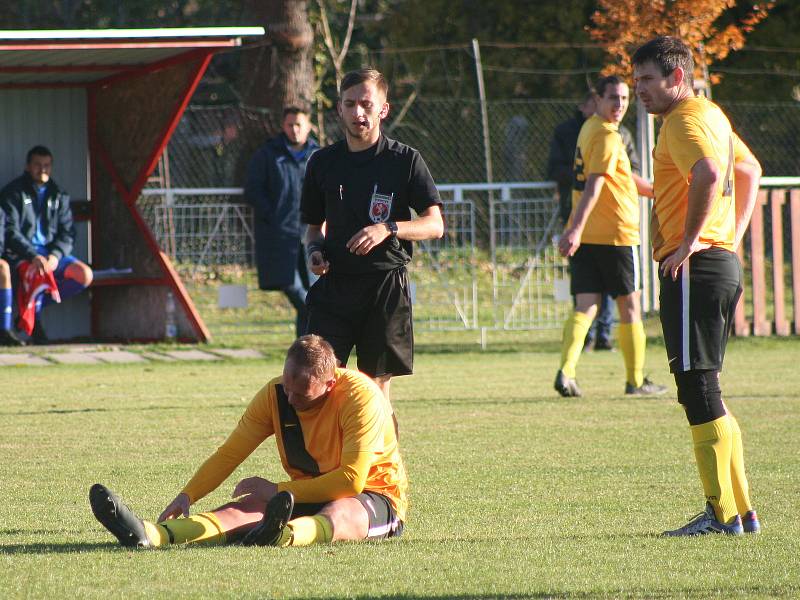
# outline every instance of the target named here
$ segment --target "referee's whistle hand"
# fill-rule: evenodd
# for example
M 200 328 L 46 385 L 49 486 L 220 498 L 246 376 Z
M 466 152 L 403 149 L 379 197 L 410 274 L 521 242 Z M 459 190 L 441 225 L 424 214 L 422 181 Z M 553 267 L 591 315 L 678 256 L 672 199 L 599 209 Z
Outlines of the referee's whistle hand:
M 366 255 L 378 245 L 388 238 L 390 234 L 388 228 L 382 224 L 378 224 L 365 227 L 358 232 L 347 242 L 346 246 L 351 253 L 358 255 Z
M 316 251 L 311 253 L 308 262 L 308 266 L 311 272 L 318 276 L 321 276 L 328 272 L 329 268 L 329 262 L 324 259 L 322 252 Z

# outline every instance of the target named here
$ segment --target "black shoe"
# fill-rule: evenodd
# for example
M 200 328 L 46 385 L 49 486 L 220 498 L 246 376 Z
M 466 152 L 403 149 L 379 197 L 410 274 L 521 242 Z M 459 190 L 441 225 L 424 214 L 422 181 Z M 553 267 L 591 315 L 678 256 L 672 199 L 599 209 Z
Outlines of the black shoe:
M 33 345 L 47 345 L 49 342 L 46 332 L 42 323 L 40 319 L 36 319 L 34 327 L 30 340 Z
M 659 385 L 654 383 L 647 378 L 644 378 L 642 386 L 637 387 L 627 382 L 625 386 L 625 395 L 660 395 L 666 393 L 668 389 L 666 386 Z
M 0 330 L 0 346 L 12 347 L 16 346 L 17 347 L 26 345 L 24 341 L 20 338 L 11 330 Z
M 294 506 L 294 498 L 291 492 L 285 491 L 278 493 L 267 503 L 264 516 L 260 523 L 245 536 L 241 543 L 245 546 L 277 546 L 283 536 L 283 531 L 291 517 Z
M 94 515 L 101 524 L 118 539 L 121 545 L 133 548 L 150 546 L 150 542 L 147 537 L 143 523 L 122 501 L 120 497 L 101 484 L 94 484 L 91 488 L 89 494 L 89 500 Z
M 560 395 L 564 397 L 579 397 L 583 395 L 575 379 L 567 377 L 561 370 L 559 370 L 554 383 L 554 389 L 559 392 Z
M 597 351 L 611 351 L 611 352 L 615 351 L 614 347 L 609 340 L 602 340 L 598 339 L 594 345 L 594 350 Z

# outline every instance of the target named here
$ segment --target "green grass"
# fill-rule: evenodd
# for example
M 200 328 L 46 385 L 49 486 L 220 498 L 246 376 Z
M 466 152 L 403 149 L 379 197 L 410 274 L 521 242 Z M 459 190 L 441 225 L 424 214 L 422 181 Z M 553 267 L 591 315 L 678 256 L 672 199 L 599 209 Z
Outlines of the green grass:
M 766 529 L 760 537 L 660 539 L 653 534 L 683 523 L 703 506 L 684 415 L 674 399 L 625 399 L 620 354 L 585 355 L 578 372 L 587 397 L 568 401 L 556 397 L 551 387 L 558 360 L 555 347 L 524 344 L 525 351 L 455 352 L 443 347 L 418 355 L 416 375 L 394 381 L 394 400 L 402 430 L 402 449 L 410 472 L 412 507 L 405 535 L 397 541 L 287 549 L 181 547 L 137 552 L 121 549 L 93 518 L 86 499 L 89 486 L 99 480 L 121 493 L 140 515 L 154 518 L 233 426 L 253 393 L 281 368 L 279 360 L 201 364 L 23 368 L 1 368 L 0 422 L 0 598 L 104 597 L 455 598 L 633 597 L 668 598 L 795 597 L 800 595 L 800 471 L 797 467 L 800 409 L 795 386 L 799 351 L 796 340 L 743 339 L 731 342 L 722 381 L 728 404 L 741 421 L 753 496 Z M 196 506 L 203 511 L 226 501 L 238 477 L 256 474 L 278 479 L 283 475 L 271 440 L 246 461 L 227 483 Z M 663 348 L 651 343 L 647 367 L 655 381 L 669 383 Z

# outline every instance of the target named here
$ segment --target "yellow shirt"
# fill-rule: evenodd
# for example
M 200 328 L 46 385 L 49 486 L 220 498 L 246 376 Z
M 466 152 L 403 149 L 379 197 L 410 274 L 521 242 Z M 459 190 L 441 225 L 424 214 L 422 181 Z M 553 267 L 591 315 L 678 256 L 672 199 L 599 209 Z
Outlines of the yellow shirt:
M 297 502 L 318 503 L 356 495 L 362 491 L 372 491 L 387 496 L 401 520 L 405 520 L 408 503 L 407 490 L 408 484 L 395 433 L 390 405 L 374 382 L 364 374 L 354 370 L 336 369 L 335 384 L 324 403 L 308 411 L 289 411 L 295 418 L 287 417 L 285 397 L 281 402 L 282 391 L 281 378 L 274 378 L 256 394 L 230 436 L 200 468 L 183 490 L 193 503 L 220 485 L 246 457 L 268 437 L 275 434 L 282 465 L 291 480 L 277 484 L 279 491 L 287 490 L 293 493 Z
M 751 155 L 750 151 L 733 131 L 727 118 L 718 106 L 702 97 L 684 99 L 664 118 L 654 152 L 654 185 L 655 197 L 651 222 L 651 233 L 654 260 L 661 261 L 675 251 L 682 241 L 685 230 L 691 169 L 702 158 L 711 158 L 723 175 L 716 191 L 709 216 L 700 234 L 699 242 L 733 251 L 735 231 L 734 164 Z
M 638 245 L 640 241 L 638 196 L 628 156 L 617 126 L 595 114 L 584 122 L 578 137 L 574 167 L 573 211 L 580 200 L 589 174 L 601 174 L 605 180 L 595 207 L 589 215 L 581 239 L 581 243 L 627 246 Z

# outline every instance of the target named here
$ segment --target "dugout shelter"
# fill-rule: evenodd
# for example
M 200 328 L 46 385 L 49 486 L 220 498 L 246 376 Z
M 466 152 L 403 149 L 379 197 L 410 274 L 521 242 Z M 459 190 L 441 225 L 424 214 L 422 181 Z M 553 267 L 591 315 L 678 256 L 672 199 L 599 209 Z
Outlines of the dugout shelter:
M 54 156 L 53 178 L 71 195 L 77 233 L 74 254 L 95 270 L 132 269 L 129 275 L 98 279 L 86 293 L 44 310 L 45 326 L 50 338 L 66 340 L 80 338 L 113 341 L 154 341 L 164 337 L 166 296 L 170 291 L 175 297 L 178 338 L 187 341 L 207 341 L 210 335 L 167 255 L 161 249 L 137 207 L 137 201 L 214 54 L 241 45 L 243 38 L 265 35 L 262 27 L 31 31 L 0 31 L 0 187 L 24 171 L 26 151 L 38 143 L 49 147 Z

